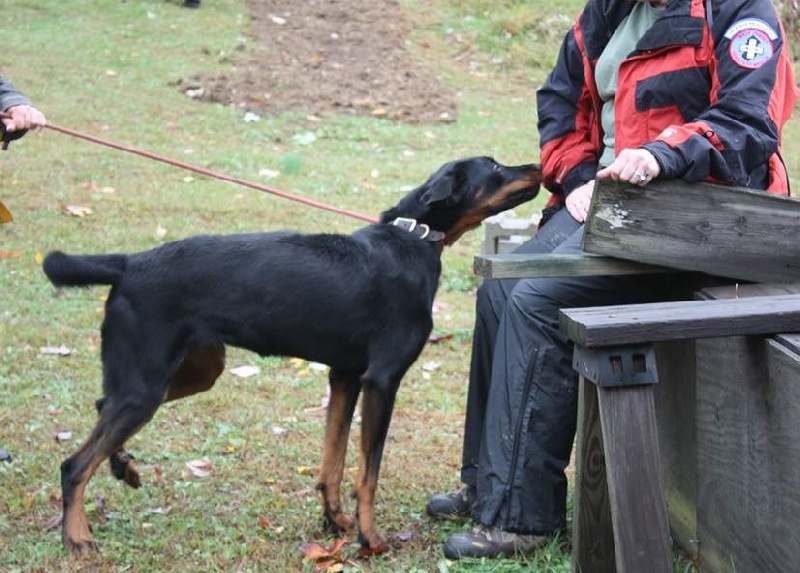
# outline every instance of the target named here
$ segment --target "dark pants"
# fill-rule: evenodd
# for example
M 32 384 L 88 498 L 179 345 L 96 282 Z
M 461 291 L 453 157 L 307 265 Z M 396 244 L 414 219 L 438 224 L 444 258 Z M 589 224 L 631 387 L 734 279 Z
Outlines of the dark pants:
M 471 515 L 476 522 L 519 533 L 550 533 L 562 528 L 565 522 L 567 482 L 564 470 L 569 460 L 574 440 L 577 412 L 577 377 L 571 366 L 572 346 L 558 328 L 558 311 L 562 308 L 644 302 L 668 298 L 666 281 L 657 275 L 630 275 L 524 279 L 520 280 L 486 280 L 478 290 L 462 460 L 461 481 L 477 488 L 477 503 Z M 535 235 L 515 252 L 580 253 L 584 228 L 562 208 Z

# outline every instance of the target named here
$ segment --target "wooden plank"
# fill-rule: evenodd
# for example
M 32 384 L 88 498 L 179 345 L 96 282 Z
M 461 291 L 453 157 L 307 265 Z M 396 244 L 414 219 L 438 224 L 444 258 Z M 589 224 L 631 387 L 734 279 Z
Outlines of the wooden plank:
M 634 186 L 600 179 L 595 188 L 586 227 L 583 246 L 587 252 L 680 269 L 757 282 L 780 282 L 800 280 L 800 242 L 795 239 L 800 226 L 800 201 L 793 199 L 745 189 L 703 183 L 687 184 L 678 180 L 657 180 L 645 187 Z
M 514 253 L 495 255 L 479 255 L 474 258 L 473 270 L 478 276 L 489 279 L 524 278 L 601 275 L 620 275 L 674 272 L 676 270 L 665 267 L 644 264 L 618 258 L 587 254 L 562 254 L 540 253 L 519 254 Z
M 659 453 L 652 385 L 620 388 L 597 388 L 599 409 L 603 434 L 607 476 L 614 534 L 616 571 L 620 573 L 672 573 L 672 557 L 661 461 Z
M 586 347 L 616 346 L 637 343 L 728 336 L 800 332 L 800 294 L 770 296 L 721 300 L 675 301 L 668 302 L 567 309 L 560 310 L 560 327 L 574 342 Z
M 800 433 L 800 335 L 782 334 L 772 337 L 739 337 L 703 340 L 697 343 L 697 439 L 698 479 L 697 532 L 701 561 L 709 571 L 800 571 L 800 443 L 796 438 Z M 775 285 L 753 284 L 739 288 L 738 296 L 761 296 L 789 292 L 800 292 L 800 285 Z M 708 288 L 697 295 L 709 299 L 731 297 L 730 289 Z
M 772 339 L 759 337 L 734 337 L 697 341 L 698 374 L 697 381 L 698 446 L 697 451 L 701 470 L 698 474 L 698 501 L 697 514 L 700 561 L 708 571 L 800 571 L 800 442 L 797 438 L 800 433 L 800 356 Z
M 606 473 L 602 431 L 598 407 L 597 388 L 594 384 L 581 377 L 579 383 L 578 418 L 576 440 L 576 476 L 573 499 L 572 569 L 573 573 L 612 573 L 616 571 L 614 548 L 614 539 Z
M 672 538 L 689 556 L 694 557 L 698 554 L 696 514 L 697 496 L 697 465 L 695 355 L 695 340 L 682 340 L 654 344 L 659 381 L 654 387 L 656 415 L 660 450 L 664 472 L 664 490 Z

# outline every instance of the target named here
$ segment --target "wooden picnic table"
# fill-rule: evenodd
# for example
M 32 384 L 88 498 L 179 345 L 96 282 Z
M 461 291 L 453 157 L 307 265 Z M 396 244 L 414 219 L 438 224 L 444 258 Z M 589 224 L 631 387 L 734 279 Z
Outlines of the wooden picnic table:
M 672 541 L 683 548 L 706 571 L 800 571 L 800 335 L 786 334 L 800 331 L 800 201 L 737 188 L 659 180 L 645 188 L 601 181 L 596 188 L 585 231 L 585 256 L 533 255 L 482 255 L 475 258 L 475 271 L 485 279 L 598 274 L 660 273 L 688 289 L 685 301 L 561 310 L 561 327 L 575 343 L 573 364 L 580 376 L 575 492 L 573 500 L 573 570 L 583 572 L 672 572 Z M 698 289 L 704 277 L 725 277 L 729 285 Z

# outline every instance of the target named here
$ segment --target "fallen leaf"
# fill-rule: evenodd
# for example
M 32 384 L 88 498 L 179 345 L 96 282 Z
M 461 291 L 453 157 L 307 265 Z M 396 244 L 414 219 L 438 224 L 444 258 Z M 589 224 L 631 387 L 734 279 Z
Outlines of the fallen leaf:
M 297 473 L 301 475 L 316 475 L 318 472 L 318 468 L 314 467 L 304 466 L 298 466 L 297 469 Z
M 300 145 L 305 145 L 305 146 L 313 144 L 317 139 L 316 135 L 312 132 L 303 132 L 295 134 L 292 138 L 293 142 Z
M 63 442 L 71 440 L 74 434 L 70 431 L 62 431 L 55 434 L 55 439 L 59 442 Z
M 69 356 L 73 352 L 69 348 L 62 344 L 62 345 L 55 347 L 54 346 L 42 347 L 40 349 L 40 354 L 44 355 L 48 355 Z
M 62 205 L 62 212 L 68 215 L 78 217 L 84 217 L 88 215 L 92 214 L 92 209 L 88 207 L 75 205 Z
M 22 256 L 23 255 L 23 251 L 19 250 L 15 251 L 0 251 L 0 259 L 5 259 L 18 258 Z
M 251 377 L 260 373 L 260 368 L 256 366 L 248 365 L 236 367 L 230 370 L 231 374 L 238 377 L 242 378 L 246 378 Z
M 260 170 L 259 171 L 258 175 L 263 177 L 270 178 L 275 178 L 279 176 L 281 171 L 264 168 Z
M 449 340 L 454 338 L 454 335 L 451 333 L 444 334 L 434 334 L 430 335 L 428 339 L 430 343 L 437 343 Z
M 329 573 L 336 573 L 344 570 L 344 565 L 352 563 L 346 556 L 342 554 L 342 550 L 348 545 L 349 541 L 343 538 L 337 538 L 331 545 L 326 547 L 314 542 L 304 544 L 300 549 L 304 554 L 307 561 L 313 562 L 315 571 Z
M 441 362 L 435 361 L 429 361 L 422 364 L 422 369 L 425 371 L 429 372 L 434 371 L 441 367 Z
M 206 458 L 201 458 L 203 459 L 193 460 L 185 463 L 194 476 L 202 478 L 209 477 L 213 472 L 213 467 L 210 460 Z
M 58 514 L 48 519 L 42 531 L 44 532 L 56 529 L 60 527 L 62 523 L 63 519 L 63 512 L 59 512 Z

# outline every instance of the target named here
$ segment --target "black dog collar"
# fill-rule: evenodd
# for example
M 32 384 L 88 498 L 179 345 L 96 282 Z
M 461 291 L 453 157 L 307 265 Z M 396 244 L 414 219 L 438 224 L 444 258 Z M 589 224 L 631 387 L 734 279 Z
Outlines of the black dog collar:
M 398 217 L 391 222 L 390 224 L 413 234 L 419 238 L 433 242 L 443 241 L 445 237 L 445 234 L 439 231 L 431 230 L 427 224 L 421 223 L 414 219 L 402 217 Z

